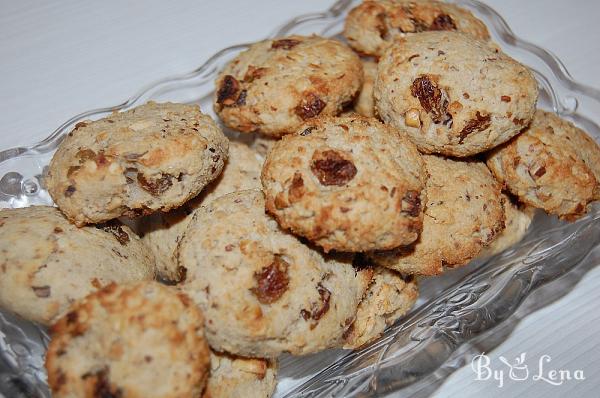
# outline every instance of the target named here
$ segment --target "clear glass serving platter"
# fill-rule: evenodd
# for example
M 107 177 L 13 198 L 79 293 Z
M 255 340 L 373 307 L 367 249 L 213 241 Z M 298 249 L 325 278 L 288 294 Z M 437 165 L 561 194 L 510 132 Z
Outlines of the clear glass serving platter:
M 537 214 L 525 238 L 512 248 L 492 258 L 475 260 L 469 266 L 448 272 L 442 276 L 423 280 L 421 284 L 421 297 L 412 312 L 388 330 L 381 339 L 360 351 L 332 350 L 304 357 L 282 356 L 277 397 L 324 397 L 427 396 L 437 388 L 451 373 L 465 364 L 475 352 L 489 351 L 502 342 L 522 317 L 566 294 L 586 271 L 600 263 L 600 206 L 595 205 L 588 215 L 573 223 L 565 223 L 541 213 Z M 126 110 L 150 100 L 196 103 L 213 116 L 211 101 L 214 80 L 219 70 L 247 45 L 242 44 L 221 50 L 194 71 L 165 79 L 150 85 L 119 105 L 89 111 L 69 119 L 44 140 L 31 146 L 0 151 L 0 207 L 19 207 L 53 203 L 41 182 L 45 169 L 62 138 L 78 121 L 103 117 L 115 110 Z M 486 5 L 474 0 L 457 0 L 453 2 L 470 10 L 486 23 L 495 41 L 510 55 L 528 66 L 534 71 L 540 87 L 539 107 L 552 110 L 583 128 L 596 139 L 600 141 L 600 91 L 574 81 L 562 63 L 550 53 L 515 36 L 500 15 Z M 43 362 L 48 336 L 44 328 L 0 311 L 0 398 L 49 397 Z M 330 37 L 339 37 L 346 14 L 359 0 L 339 0 L 328 11 L 299 16 L 273 32 L 272 36 L 314 33 Z M 231 139 L 248 140 L 252 138 L 227 130 Z

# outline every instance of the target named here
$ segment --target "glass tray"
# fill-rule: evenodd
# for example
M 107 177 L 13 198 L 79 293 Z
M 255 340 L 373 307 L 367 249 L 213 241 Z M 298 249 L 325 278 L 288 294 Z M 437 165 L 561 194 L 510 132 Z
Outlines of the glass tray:
M 475 352 L 489 351 L 502 342 L 522 317 L 567 293 L 585 272 L 600 262 L 600 206 L 595 205 L 588 215 L 571 224 L 538 213 L 524 240 L 503 253 L 485 260 L 475 260 L 468 266 L 422 282 L 420 299 L 412 312 L 388 330 L 380 340 L 359 351 L 332 350 L 304 357 L 282 356 L 277 397 L 365 397 L 384 396 L 392 393 L 396 396 L 426 396 L 435 390 L 451 373 L 465 364 Z M 29 147 L 12 148 L 0 152 L 0 207 L 21 207 L 40 204 L 53 204 L 40 178 L 62 138 L 79 120 L 100 118 L 115 110 L 125 110 L 150 100 L 196 103 L 213 116 L 211 101 L 214 80 L 219 70 L 240 51 L 248 46 L 243 44 L 221 50 L 193 72 L 165 79 L 148 86 L 120 105 L 85 112 L 68 120 L 44 140 Z M 501 17 L 488 6 L 473 0 L 453 1 L 470 10 L 486 23 L 494 39 L 508 54 L 532 68 L 540 86 L 539 107 L 551 110 L 572 121 L 600 141 L 600 91 L 574 81 L 562 63 L 549 52 L 516 37 Z M 43 361 L 48 336 L 42 327 L 22 320 L 6 312 L 0 312 L 0 398 L 49 397 Z M 272 36 L 315 33 L 330 37 L 339 37 L 346 13 L 361 1 L 340 0 L 325 12 L 299 16 L 273 32 Z M 230 139 L 252 139 L 227 130 Z

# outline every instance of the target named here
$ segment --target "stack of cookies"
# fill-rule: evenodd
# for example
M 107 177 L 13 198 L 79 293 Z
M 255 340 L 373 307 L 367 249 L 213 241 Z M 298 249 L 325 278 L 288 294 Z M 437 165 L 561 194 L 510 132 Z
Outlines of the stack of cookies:
M 252 136 L 251 144 L 227 138 L 219 125 L 194 105 L 151 103 L 95 121 L 80 122 L 65 138 L 53 158 L 45 182 L 58 208 L 38 207 L 0 211 L 0 305 L 24 317 L 51 326 L 52 336 L 46 362 L 49 384 L 55 397 L 270 397 L 276 388 L 277 357 L 284 353 L 302 355 L 333 348 L 357 349 L 370 343 L 410 310 L 418 298 L 418 279 L 468 264 L 473 258 L 500 252 L 524 236 L 536 207 L 568 221 L 580 217 L 600 195 L 600 147 L 586 133 L 556 115 L 535 108 L 539 91 L 532 72 L 492 44 L 486 26 L 465 9 L 438 1 L 366 0 L 348 14 L 344 34 L 347 43 L 315 36 L 293 36 L 258 42 L 229 62 L 216 81 L 214 108 L 225 127 Z

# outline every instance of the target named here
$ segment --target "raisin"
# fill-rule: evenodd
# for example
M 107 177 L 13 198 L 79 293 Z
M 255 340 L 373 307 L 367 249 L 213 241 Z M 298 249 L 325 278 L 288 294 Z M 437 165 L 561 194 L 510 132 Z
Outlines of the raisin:
M 290 202 L 294 202 L 299 200 L 303 196 L 305 191 L 304 186 L 304 182 L 301 173 L 295 171 L 295 173 L 288 191 Z
M 313 93 L 309 93 L 294 110 L 297 115 L 303 120 L 315 117 L 320 114 L 322 110 L 326 107 L 326 103 Z
M 464 139 L 469 135 L 475 132 L 479 132 L 485 130 L 490 126 L 491 122 L 491 117 L 488 115 L 483 115 L 478 111 L 477 111 L 474 119 L 469 120 L 466 124 L 464 128 L 460 131 L 459 136 L 460 138 L 459 143 L 463 143 Z
M 300 313 L 302 317 L 305 321 L 309 320 L 311 316 L 310 312 L 304 309 L 303 308 L 300 312 Z
M 320 307 L 314 308 L 311 314 L 311 318 L 314 320 L 318 320 L 324 315 L 328 312 L 330 305 L 331 292 L 320 283 L 317 286 L 317 290 L 319 294 L 321 302 Z
M 75 311 L 71 311 L 66 314 L 66 320 L 68 325 L 70 325 L 76 323 L 78 320 L 78 313 Z
M 51 296 L 51 287 L 46 285 L 47 286 L 33 286 L 31 287 L 33 291 L 38 298 L 47 298 Z
M 87 125 L 87 123 L 83 121 L 76 123 L 74 127 L 74 130 L 76 130 L 80 128 L 86 127 Z
M 246 101 L 247 94 L 247 90 L 245 89 L 241 91 L 235 103 L 239 106 L 245 105 Z
M 67 171 L 67 178 L 69 178 L 77 171 L 82 167 L 80 166 L 70 166 Z
M 327 150 L 322 152 L 314 152 L 312 159 L 311 170 L 318 179 L 322 185 L 329 186 L 333 185 L 342 186 L 346 184 L 354 178 L 357 172 L 356 168 L 352 162 L 344 158 L 337 152 L 333 150 Z
M 96 228 L 101 229 L 114 235 L 114 236 L 121 245 L 124 246 L 131 240 L 127 232 L 123 230 L 122 225 L 118 220 L 112 220 L 95 226 Z
M 419 100 L 420 104 L 426 112 L 432 115 L 433 122 L 437 124 L 441 123 L 446 124 L 452 120 L 452 116 L 447 111 L 449 101 L 445 92 L 441 89 L 427 76 L 423 75 L 414 80 L 411 86 L 411 94 Z
M 231 75 L 226 75 L 217 94 L 217 103 L 226 106 L 231 106 L 235 104 L 238 99 L 240 86 L 239 82 Z
M 536 179 L 540 178 L 544 175 L 546 174 L 546 168 L 543 166 L 542 166 L 536 170 L 533 175 L 534 179 Z
M 108 376 L 108 372 L 105 368 L 93 374 L 85 374 L 81 377 L 84 379 L 91 377 L 95 378 L 94 388 L 92 397 L 96 398 L 122 398 L 123 396 L 122 392 L 119 388 L 115 388 L 112 386 Z
M 417 217 L 421 210 L 421 200 L 418 192 L 413 190 L 407 191 L 402 200 L 402 212 L 407 214 L 412 217 Z
M 444 14 L 439 14 L 433 21 L 429 29 L 435 31 L 442 31 L 456 30 L 457 28 L 453 20 L 450 15 Z
M 72 185 L 69 185 L 66 189 L 64 193 L 65 198 L 66 197 L 70 197 L 76 192 L 76 188 Z
M 511 102 L 511 98 L 510 96 L 502 95 L 501 97 L 501 101 L 504 102 Z
M 289 50 L 301 43 L 300 42 L 299 40 L 289 39 L 279 39 L 281 40 L 276 40 L 272 42 L 271 48 L 274 49 L 278 49 Z
M 143 173 L 138 173 L 137 178 L 138 182 L 142 188 L 154 196 L 158 196 L 168 190 L 172 185 L 172 180 L 173 176 L 168 174 L 164 175 L 161 174 L 161 177 L 155 180 L 151 180 L 147 179 Z
M 275 255 L 274 261 L 270 265 L 263 267 L 260 271 L 255 273 L 254 277 L 257 283 L 256 287 L 250 289 L 252 293 L 256 296 L 259 302 L 263 304 L 270 304 L 276 301 L 284 294 L 288 287 L 289 279 L 287 272 L 289 265 L 281 256 Z
M 412 31 L 408 31 L 411 32 L 418 33 L 422 32 L 427 31 L 431 28 L 430 27 L 429 25 L 423 21 L 417 18 L 412 17 L 410 19 L 413 25 Z
M 382 39 L 386 40 L 387 39 L 389 35 L 389 31 L 386 22 L 386 17 L 385 13 L 378 13 L 376 17 L 377 21 L 376 28 L 379 33 L 379 35 Z

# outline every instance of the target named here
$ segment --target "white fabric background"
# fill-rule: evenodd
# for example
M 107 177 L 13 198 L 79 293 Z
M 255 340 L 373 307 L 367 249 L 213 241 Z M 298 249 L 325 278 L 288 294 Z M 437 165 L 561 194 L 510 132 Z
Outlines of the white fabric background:
M 332 0 L 186 1 L 97 1 L 64 0 L 59 2 L 25 0 L 21 1 L 0 0 L 0 149 L 32 143 L 43 138 L 70 116 L 89 109 L 118 103 L 146 84 L 165 76 L 193 69 L 217 50 L 232 44 L 260 39 L 292 16 L 328 8 Z M 552 367 L 559 369 L 583 369 L 586 378 L 584 382 L 570 382 L 560 387 L 541 383 L 508 382 L 500 389 L 494 382 L 474 381 L 474 373 L 468 367 L 456 372 L 437 392 L 436 397 L 474 396 L 499 397 L 533 396 L 556 397 L 600 397 L 600 329 L 598 304 L 600 300 L 600 269 L 594 269 L 586 275 L 573 292 L 552 305 L 526 318 L 505 343 L 492 353 L 492 362 L 502 355 L 511 360 L 524 351 L 535 363 L 541 354 L 552 356 Z M 600 89 L 600 25 L 600 0 L 484 0 L 502 14 L 517 34 L 552 51 L 560 57 L 575 78 Z

